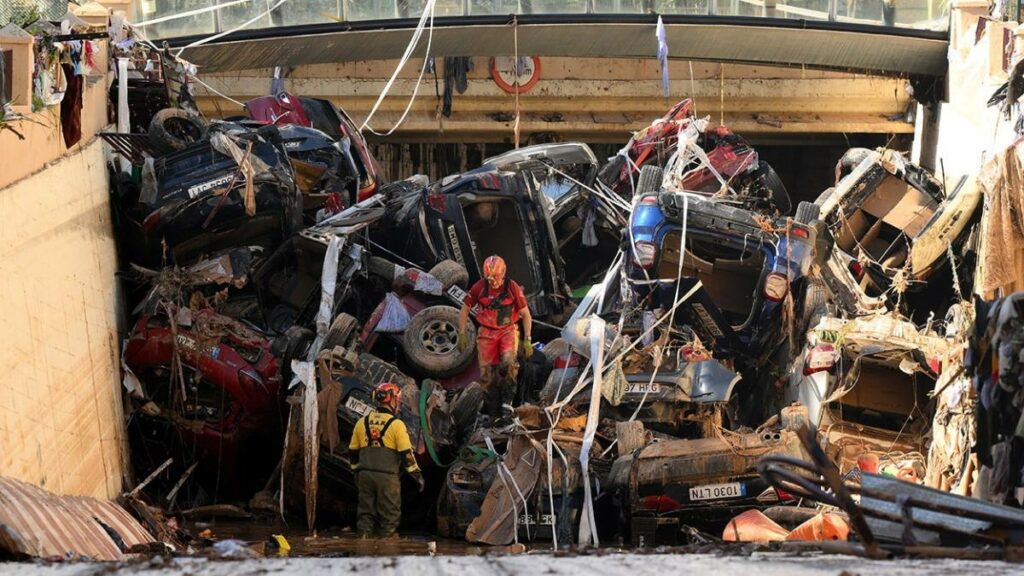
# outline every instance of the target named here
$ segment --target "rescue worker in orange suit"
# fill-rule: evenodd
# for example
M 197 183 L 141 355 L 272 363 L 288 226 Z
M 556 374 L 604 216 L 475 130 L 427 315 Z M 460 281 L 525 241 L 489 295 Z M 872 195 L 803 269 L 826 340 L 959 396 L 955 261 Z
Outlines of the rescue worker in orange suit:
M 513 280 L 506 278 L 506 264 L 500 256 L 492 255 L 485 260 L 483 266 L 483 278 L 473 285 L 464 301 L 459 320 L 459 346 L 463 348 L 468 344 L 465 334 L 465 329 L 472 307 L 478 306 L 476 317 L 479 327 L 477 334 L 477 348 L 482 383 L 486 392 L 485 410 L 494 417 L 500 415 L 502 404 L 511 401 L 514 396 L 518 373 L 517 350 L 519 346 L 518 321 L 522 321 L 523 328 L 522 351 L 525 358 L 529 358 L 533 352 L 531 340 L 532 318 L 524 293 L 520 285 Z
M 416 461 L 407 429 L 403 421 L 396 416 L 400 405 L 400 387 L 391 383 L 382 383 L 373 390 L 373 398 L 376 408 L 358 421 L 355 425 L 349 447 L 358 489 L 357 530 L 360 537 L 366 538 L 376 536 L 386 538 L 395 536 L 401 515 L 401 491 L 400 474 L 402 467 L 417 483 L 421 493 L 424 488 L 424 481 Z

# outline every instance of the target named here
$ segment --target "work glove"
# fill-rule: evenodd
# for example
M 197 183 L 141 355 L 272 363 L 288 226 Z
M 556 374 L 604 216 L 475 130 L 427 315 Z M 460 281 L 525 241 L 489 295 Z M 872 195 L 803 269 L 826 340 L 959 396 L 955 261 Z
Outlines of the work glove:
M 458 337 L 458 341 L 457 345 L 460 352 L 464 352 L 468 348 L 469 344 L 466 332 L 465 330 L 460 330 Z
M 418 491 L 423 494 L 425 487 L 425 482 L 422 473 L 417 473 L 413 475 L 413 478 L 416 482 L 418 487 Z
M 530 338 L 524 338 L 522 342 L 522 351 L 524 359 L 529 359 L 533 355 L 534 351 L 532 347 L 532 343 Z

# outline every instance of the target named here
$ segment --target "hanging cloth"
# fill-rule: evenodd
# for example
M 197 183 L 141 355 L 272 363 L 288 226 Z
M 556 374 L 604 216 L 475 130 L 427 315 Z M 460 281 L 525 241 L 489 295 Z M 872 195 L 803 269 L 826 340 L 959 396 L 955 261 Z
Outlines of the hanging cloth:
M 84 75 L 74 73 L 75 66 L 71 64 L 62 64 L 63 72 L 67 83 L 67 87 L 60 105 L 61 128 L 66 147 L 70 148 L 79 142 L 81 138 L 81 121 L 84 85 Z

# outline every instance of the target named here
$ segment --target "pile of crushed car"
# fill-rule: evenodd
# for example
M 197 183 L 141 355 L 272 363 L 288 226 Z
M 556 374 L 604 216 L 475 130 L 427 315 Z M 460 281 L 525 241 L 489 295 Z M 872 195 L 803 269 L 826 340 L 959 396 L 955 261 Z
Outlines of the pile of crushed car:
M 682 541 L 692 528 L 720 532 L 754 509 L 787 530 L 807 521 L 822 521 L 825 505 L 796 497 L 757 468 L 764 457 L 812 458 L 800 430 L 817 429 L 814 445 L 848 478 L 875 473 L 962 494 L 970 472 L 966 419 L 971 389 L 960 364 L 972 323 L 970 263 L 976 251 L 980 196 L 974 181 L 944 182 L 890 149 L 852 149 L 837 162 L 835 186 L 794 208 L 778 175 L 741 136 L 696 117 L 687 99 L 633 137 L 617 156 L 602 164 L 584 143 L 549 144 L 519 149 L 486 160 L 480 168 L 429 183 L 423 176 L 386 183 L 353 121 L 328 102 L 282 93 L 248 102 L 247 116 L 208 122 L 174 107 L 154 114 L 147 134 L 106 136 L 134 169 L 117 172 L 113 194 L 134 324 L 123 350 L 124 383 L 132 402 L 129 421 L 133 465 L 140 478 L 174 460 L 147 489 L 176 511 L 227 502 L 286 511 L 345 524 L 355 515 L 356 490 L 346 445 L 355 422 L 370 410 L 373 386 L 391 381 L 403 388 L 401 413 L 428 484 L 424 497 L 407 484 L 402 526 L 490 544 L 543 540 L 562 546 L 623 540 L 644 546 Z M 485 415 L 474 343 L 459 346 L 458 311 L 486 256 L 502 255 L 510 276 L 522 285 L 535 320 L 536 354 L 521 363 L 515 399 L 500 416 Z

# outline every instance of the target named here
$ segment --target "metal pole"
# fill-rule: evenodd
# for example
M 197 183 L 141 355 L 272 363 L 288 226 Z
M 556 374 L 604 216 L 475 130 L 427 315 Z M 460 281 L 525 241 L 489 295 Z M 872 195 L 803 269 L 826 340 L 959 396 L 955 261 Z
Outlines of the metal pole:
M 837 13 L 837 0 L 829 0 L 828 9 L 828 21 L 832 22 L 836 21 Z

